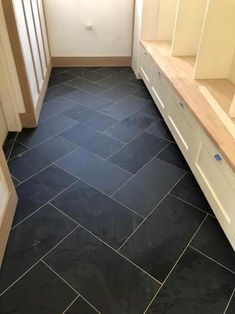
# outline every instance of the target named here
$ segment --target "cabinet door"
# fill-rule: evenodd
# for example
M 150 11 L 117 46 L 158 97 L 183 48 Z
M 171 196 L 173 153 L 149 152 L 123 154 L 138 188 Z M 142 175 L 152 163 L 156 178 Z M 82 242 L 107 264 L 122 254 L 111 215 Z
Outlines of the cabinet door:
M 146 50 L 142 47 L 141 46 L 140 55 L 140 74 L 144 81 L 148 88 L 149 86 L 150 88 L 150 84 L 152 77 L 152 67 L 153 63 L 150 56 Z
M 12 181 L 10 175 L 4 155 L 1 146 L 0 149 L 0 267 L 1 265 L 6 246 L 11 227 L 16 207 L 17 203 L 17 198 L 15 189 Z
M 235 249 L 235 179 L 235 174 L 220 154 L 214 145 L 202 131 L 201 141 L 195 163 L 195 168 L 197 177 L 204 192 L 213 209 L 215 214 L 234 249 Z

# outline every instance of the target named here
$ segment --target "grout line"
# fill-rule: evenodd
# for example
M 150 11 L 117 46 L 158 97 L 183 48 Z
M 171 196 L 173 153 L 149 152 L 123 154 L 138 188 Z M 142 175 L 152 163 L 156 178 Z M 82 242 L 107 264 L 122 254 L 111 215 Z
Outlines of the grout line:
M 79 224 L 80 227 L 86 231 L 91 235 L 97 239 L 97 240 L 101 242 L 110 249 L 121 257 L 126 260 L 131 264 L 133 265 L 141 271 L 150 277 L 156 282 L 161 285 L 162 285 L 162 283 L 151 275 L 151 274 L 148 273 L 143 269 L 132 261 L 127 258 L 127 257 L 123 255 L 118 251 L 116 250 L 111 246 L 107 243 L 105 242 L 86 228 L 83 226 Z
M 87 185 L 101 193 L 107 197 L 111 199 L 117 203 L 119 203 L 119 204 L 135 214 L 140 217 L 144 219 L 145 217 L 138 213 L 133 210 L 127 206 L 123 204 L 117 200 L 112 197 L 112 196 L 107 194 L 104 192 L 100 190 L 96 187 L 89 183 L 79 177 L 75 175 L 73 175 L 76 178 Z M 72 175 L 70 172 L 57 165 L 56 165 L 57 167 L 71 175 Z M 77 180 L 75 183 L 78 182 Z
M 209 213 L 195 205 L 192 204 L 177 196 L 172 193 L 169 193 L 170 195 L 181 201 L 202 212 L 215 219 L 216 217 L 212 214 Z
M 63 312 L 62 314 L 66 314 L 67 310 L 69 310 L 72 305 L 80 298 L 80 295 L 78 295 L 67 307 Z
M 14 148 L 15 142 L 16 144 L 17 137 L 19 133 L 18 131 L 15 135 L 13 142 L 11 146 L 11 148 L 6 160 L 8 162 L 10 159 L 10 157 Z
M 82 226 L 80 223 L 71 217 L 63 211 L 61 210 L 56 206 L 49 202 L 49 203 L 52 207 L 58 211 L 66 217 L 78 225 L 81 225 Z
M 162 285 L 151 301 L 150 303 L 144 312 L 144 314 L 148 312 L 147 311 L 150 307 L 157 296 L 160 292 L 162 288 L 165 284 L 168 279 L 174 270 L 180 260 L 186 251 L 197 234 L 206 220 L 207 218 L 207 214 L 206 216 L 201 223 L 198 228 L 195 232 L 191 239 L 178 258 L 168 274 L 162 284 Z
M 78 224 L 75 228 L 62 239 L 54 246 L 44 255 L 36 262 L 27 270 L 19 277 L 10 285 L 2 292 L 0 293 L 0 297 L 4 294 L 19 281 L 32 269 L 45 257 L 55 248 L 69 236 L 78 228 L 79 228 Z
M 79 296 L 79 292 L 76 290 L 66 281 L 55 271 L 42 259 L 39 260 L 50 270 L 58 277 L 68 286 Z
M 220 266 L 234 274 L 235 274 L 235 271 L 233 271 L 219 262 L 207 255 L 196 248 L 192 245 L 191 244 L 188 246 L 200 254 L 214 262 Z
M 170 193 L 170 192 L 180 181 L 183 177 L 184 177 L 185 173 L 175 184 L 170 190 L 156 205 L 149 213 L 145 218 L 140 224 L 130 235 L 118 249 L 117 251 L 120 251 L 121 249 L 138 230 L 146 221 L 158 207 L 165 199 Z
M 40 210 L 45 206 L 49 204 L 51 205 L 53 205 L 49 203 L 52 201 L 67 190 L 68 189 L 74 185 L 74 184 L 78 182 L 78 181 L 77 177 L 74 177 L 76 180 L 62 191 L 54 196 L 50 200 L 46 202 L 41 206 L 29 215 L 20 221 L 15 225 L 11 228 L 11 231 L 15 229 L 17 227 L 22 223 L 29 219 L 29 218 Z
M 227 305 L 223 313 L 223 314 L 227 314 L 226 313 L 232 300 L 234 295 L 235 295 L 235 289 L 234 289 L 231 295 Z

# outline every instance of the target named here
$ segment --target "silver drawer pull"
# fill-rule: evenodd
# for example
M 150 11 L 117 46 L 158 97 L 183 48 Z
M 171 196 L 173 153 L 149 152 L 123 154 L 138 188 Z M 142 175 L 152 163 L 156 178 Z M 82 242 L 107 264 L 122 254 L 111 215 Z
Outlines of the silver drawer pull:
M 180 107 L 184 108 L 184 104 L 181 102 L 178 103 Z
M 215 160 L 218 161 L 222 161 L 222 157 L 218 154 L 215 154 L 214 157 Z
M 157 71 L 159 72 L 157 72 L 159 76 L 161 76 L 161 72 Z
M 145 56 L 147 56 L 147 52 L 144 52 Z

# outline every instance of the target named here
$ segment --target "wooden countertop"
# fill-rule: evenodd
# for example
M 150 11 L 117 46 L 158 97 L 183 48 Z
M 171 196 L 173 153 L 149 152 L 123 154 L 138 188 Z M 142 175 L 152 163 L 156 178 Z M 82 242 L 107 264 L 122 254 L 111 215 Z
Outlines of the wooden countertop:
M 217 148 L 218 150 L 231 167 L 234 172 L 235 170 L 235 140 L 231 134 L 224 125 L 220 118 L 211 107 L 207 100 L 199 90 L 199 86 L 203 85 L 207 87 L 210 92 L 227 113 L 229 106 L 232 102 L 232 101 L 235 90 L 235 85 L 228 80 L 224 79 L 208 80 L 194 80 L 193 77 L 195 57 L 175 57 L 171 55 L 171 42 L 163 41 L 141 41 L 141 43 L 151 56 L 152 58 L 164 73 L 166 77 L 174 87 L 176 92 L 184 101 L 188 106 L 189 110 L 191 111 Z M 235 124 L 235 119 L 231 119 L 232 120 Z

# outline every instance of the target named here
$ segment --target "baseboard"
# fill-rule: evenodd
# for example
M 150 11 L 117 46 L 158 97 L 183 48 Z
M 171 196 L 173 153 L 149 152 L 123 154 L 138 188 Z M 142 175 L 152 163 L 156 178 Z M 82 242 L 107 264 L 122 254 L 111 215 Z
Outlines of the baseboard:
M 119 66 L 131 66 L 132 61 L 132 57 L 121 57 L 117 56 L 119 57 L 52 57 L 52 66 L 55 67 L 100 67 Z

